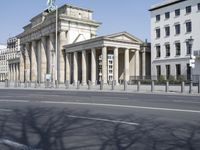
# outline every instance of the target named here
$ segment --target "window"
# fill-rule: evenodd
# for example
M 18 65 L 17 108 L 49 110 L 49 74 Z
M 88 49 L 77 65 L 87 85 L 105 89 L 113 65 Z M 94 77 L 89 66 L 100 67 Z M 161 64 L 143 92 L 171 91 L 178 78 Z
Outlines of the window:
M 176 79 L 180 79 L 179 78 L 181 74 L 181 65 L 180 64 L 176 64 Z
M 169 79 L 170 73 L 170 65 L 166 65 L 166 79 Z
M 170 55 L 170 45 L 168 44 L 165 45 L 166 53 L 166 57 L 169 57 Z
M 176 52 L 176 56 L 179 56 L 181 53 L 181 45 L 178 41 L 177 43 L 175 43 Z
M 175 27 L 175 33 L 176 35 L 180 34 L 180 24 L 176 24 Z
M 161 66 L 159 65 L 157 66 L 156 67 L 157 73 L 157 77 L 160 77 L 161 75 Z
M 191 6 L 187 6 L 186 9 L 186 14 L 191 13 Z
M 160 15 L 156 15 L 156 21 L 160 21 Z
M 166 27 L 165 28 L 165 36 L 170 36 L 170 27 L 168 26 Z
M 192 31 L 192 23 L 190 22 L 186 22 L 186 32 L 188 33 Z
M 176 9 L 175 12 L 175 17 L 180 16 L 180 9 Z
M 156 29 L 156 38 L 160 38 L 160 29 L 158 29 L 160 28 Z
M 187 54 L 188 55 L 192 54 L 191 53 L 191 45 L 189 43 L 188 45 L 186 41 Z
M 169 19 L 170 17 L 170 12 L 166 12 L 165 15 L 165 19 Z
M 160 45 L 157 45 L 156 48 L 156 58 L 160 58 L 161 55 L 160 50 Z
M 197 6 L 198 11 L 200 11 L 200 3 L 198 3 Z

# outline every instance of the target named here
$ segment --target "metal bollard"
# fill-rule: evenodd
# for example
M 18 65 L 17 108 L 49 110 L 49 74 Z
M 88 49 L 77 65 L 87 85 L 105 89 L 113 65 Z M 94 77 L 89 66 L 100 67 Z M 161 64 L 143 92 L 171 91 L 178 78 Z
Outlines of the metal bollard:
M 112 83 L 112 90 L 116 89 L 115 88 L 116 83 L 115 85 L 116 81 L 117 80 L 113 80 Z
M 31 88 L 31 81 L 28 82 L 28 87 Z
M 139 92 L 140 91 L 140 87 L 141 83 L 139 80 L 137 83 L 137 91 Z
M 193 91 L 193 83 L 194 82 L 190 81 L 189 86 L 189 93 L 191 94 Z
M 15 80 L 14 82 L 14 86 L 16 89 L 17 85 L 17 80 Z
M 88 90 L 92 89 L 91 88 L 91 82 L 92 81 L 88 80 Z
M 100 90 L 103 90 L 103 80 L 101 80 L 100 83 Z
M 21 81 L 18 81 L 18 87 L 21 87 Z
M 24 88 L 27 88 L 27 81 L 25 81 L 24 86 Z
M 167 81 L 166 83 L 165 92 L 169 92 L 169 82 Z
M 152 79 L 151 86 L 151 92 L 154 92 L 154 89 L 155 83 Z
M 49 88 L 50 86 L 50 81 L 48 80 L 46 80 L 46 87 Z
M 185 82 L 183 82 L 185 81 L 181 82 L 181 93 L 184 93 L 185 91 Z
M 34 84 L 34 88 L 37 88 L 37 81 L 35 81 Z
M 5 87 L 8 87 L 8 80 L 6 78 L 5 83 Z
M 59 85 L 58 80 L 55 80 L 55 88 L 59 88 Z
M 80 89 L 80 81 L 77 81 L 77 89 Z
M 69 89 L 69 81 L 67 79 L 65 82 L 65 88 L 68 89 Z
M 200 93 L 200 81 L 199 79 L 198 86 L 198 93 Z
M 124 91 L 128 90 L 127 89 L 127 82 L 128 81 L 124 80 Z

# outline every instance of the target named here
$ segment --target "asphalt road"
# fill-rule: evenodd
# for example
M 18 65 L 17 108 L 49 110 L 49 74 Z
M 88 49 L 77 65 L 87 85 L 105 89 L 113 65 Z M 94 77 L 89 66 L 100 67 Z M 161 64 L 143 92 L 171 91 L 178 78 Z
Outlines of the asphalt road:
M 195 96 L 160 95 L 152 94 L 139 94 L 95 92 L 85 92 L 34 90 L 18 90 L 0 89 L 0 150 L 77 150 L 199 150 L 200 146 L 200 96 Z

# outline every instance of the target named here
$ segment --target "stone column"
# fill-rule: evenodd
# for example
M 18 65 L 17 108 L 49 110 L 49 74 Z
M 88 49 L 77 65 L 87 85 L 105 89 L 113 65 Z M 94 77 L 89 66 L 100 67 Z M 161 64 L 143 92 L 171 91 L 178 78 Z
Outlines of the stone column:
M 16 63 L 14 63 L 13 65 L 13 69 L 14 79 L 15 82 L 17 80 L 16 69 Z
M 145 77 L 146 75 L 146 53 L 147 52 L 143 51 L 142 56 L 142 76 Z
M 13 81 L 15 81 L 15 64 L 12 64 L 12 65 L 13 70 L 12 68 L 13 72 L 12 70 L 13 75 Z
M 108 82 L 107 77 L 107 47 L 103 47 L 102 50 L 102 79 L 105 85 L 106 83 L 107 85 L 107 80 Z
M 113 67 L 114 71 L 113 69 L 114 80 L 116 81 L 116 85 L 118 85 L 119 81 L 118 83 L 119 76 L 118 78 L 119 74 L 118 76 L 118 66 L 119 68 L 118 61 L 118 49 L 116 46 L 114 49 L 114 67 L 113 65 L 114 69 Z
M 53 80 L 55 80 L 55 73 L 54 75 L 55 69 L 54 71 L 55 67 L 55 63 L 54 65 L 55 61 L 56 60 L 52 60 L 54 59 L 55 51 L 55 33 L 51 33 L 50 35 L 49 42 L 49 53 L 50 51 L 49 59 L 49 63 L 50 67 L 49 65 L 50 68 L 49 69 Z
M 31 50 L 31 81 L 36 81 L 37 79 L 37 57 L 36 59 L 37 54 L 36 41 L 32 41 Z
M 74 68 L 73 76 L 74 78 L 73 77 L 75 84 L 76 84 L 78 80 L 78 53 L 76 52 L 74 52 L 73 57 L 73 70 Z
M 63 51 L 63 46 L 67 44 L 68 44 L 68 40 L 67 38 L 66 31 L 61 31 L 59 34 L 59 39 L 58 37 L 59 41 L 58 54 L 58 69 L 57 67 L 58 73 L 58 81 L 64 83 L 64 77 L 65 71 L 64 73 L 65 69 L 65 57 Z
M 86 63 L 86 50 L 83 50 L 82 53 L 82 85 L 86 85 L 87 76 Z
M 18 82 L 19 78 L 19 63 L 16 63 L 16 79 Z
M 138 77 L 140 74 L 140 69 L 139 62 L 140 64 L 139 54 L 139 50 L 136 50 L 135 53 L 135 75 Z
M 8 65 L 10 66 L 10 80 L 12 83 L 13 79 L 13 71 L 12 64 Z
M 70 66 L 70 53 L 66 53 L 66 80 L 70 82 L 70 77 L 71 73 Z
M 125 53 L 124 57 L 125 55 L 124 59 L 125 63 L 123 64 L 125 64 L 124 75 L 124 79 L 127 81 L 129 81 L 130 77 L 129 72 L 129 49 L 125 49 Z
M 21 49 L 20 62 L 20 73 L 19 71 L 20 81 L 23 82 L 24 82 L 24 73 L 25 69 L 24 64 L 24 56 L 23 49 Z M 23 46 L 22 45 L 22 47 L 23 47 Z
M 26 43 L 25 56 L 25 79 L 26 81 L 30 81 L 30 70 L 31 72 L 30 63 L 30 58 L 29 54 L 30 50 L 30 44 L 28 43 Z
M 46 49 L 46 37 L 42 37 L 41 40 L 41 82 L 44 82 L 45 76 L 47 72 L 47 64 Z
M 97 69 L 96 64 L 96 49 L 94 48 L 92 49 L 91 50 L 91 79 L 92 85 L 95 85 L 96 81 L 96 67 Z

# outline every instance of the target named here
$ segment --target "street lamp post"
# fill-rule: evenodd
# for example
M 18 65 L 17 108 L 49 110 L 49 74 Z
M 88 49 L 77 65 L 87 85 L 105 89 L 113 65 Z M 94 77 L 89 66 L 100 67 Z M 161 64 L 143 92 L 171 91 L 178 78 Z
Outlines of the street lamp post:
M 191 35 L 190 38 L 186 40 L 187 47 L 190 54 L 190 65 L 189 63 L 190 69 L 190 80 L 189 93 L 192 93 L 192 88 L 193 84 L 192 77 L 192 71 L 193 67 L 194 67 L 192 63 L 195 63 L 193 62 L 193 58 L 192 55 L 193 57 L 192 51 L 192 47 L 194 39 L 193 39 Z
M 55 11 L 55 16 L 56 14 L 55 18 L 56 20 L 55 31 L 56 29 L 55 33 L 56 31 L 55 36 L 55 55 L 54 59 L 56 59 L 52 61 L 54 61 L 54 64 L 52 66 L 52 74 L 53 76 L 53 71 L 55 72 L 54 77 L 54 80 L 53 77 L 52 78 L 52 82 L 53 80 L 55 81 L 55 85 L 57 88 L 58 82 L 57 70 L 58 68 L 57 69 L 58 61 L 58 54 L 57 56 L 58 52 L 58 8 L 56 4 L 55 6 L 55 0 L 48 0 L 47 3 L 48 7 L 48 11 L 51 12 Z M 52 53 L 54 53 L 53 50 Z M 54 70 L 53 68 L 54 66 Z
M 58 63 L 57 65 L 58 61 L 58 55 L 57 57 L 58 51 L 58 8 L 56 4 L 56 36 L 55 34 L 56 38 L 55 41 L 56 39 L 55 44 L 55 77 L 56 87 L 58 83 L 57 70 L 58 68 L 57 67 Z

